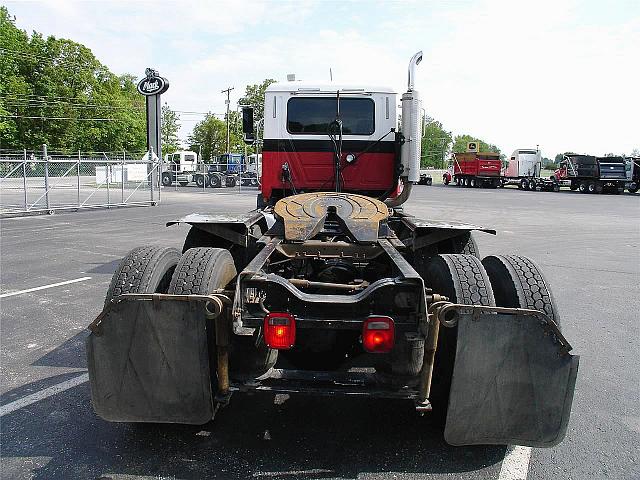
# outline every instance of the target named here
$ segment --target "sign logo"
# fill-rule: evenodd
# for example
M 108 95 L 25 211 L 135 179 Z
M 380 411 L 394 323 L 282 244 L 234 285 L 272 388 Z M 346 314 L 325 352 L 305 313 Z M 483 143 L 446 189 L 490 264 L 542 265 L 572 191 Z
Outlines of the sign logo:
M 467 152 L 478 152 L 478 146 L 476 142 L 468 142 L 467 145 Z
M 169 83 L 167 79 L 158 75 L 158 72 L 149 68 L 145 72 L 147 76 L 140 81 L 137 86 L 137 89 L 139 93 L 146 96 L 157 95 L 161 94 L 167 91 L 169 87 Z

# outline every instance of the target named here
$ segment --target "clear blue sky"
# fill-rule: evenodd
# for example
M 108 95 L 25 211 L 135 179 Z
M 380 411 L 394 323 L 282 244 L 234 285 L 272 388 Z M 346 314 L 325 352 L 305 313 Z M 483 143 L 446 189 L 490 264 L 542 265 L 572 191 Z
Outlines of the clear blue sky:
M 424 60 L 419 67 L 417 86 L 423 95 L 425 110 L 455 134 L 470 133 L 498 145 L 504 152 L 539 144 L 547 157 L 566 150 L 598 154 L 629 153 L 640 146 L 640 80 L 640 0 L 598 1 L 558 0 L 517 1 L 513 0 L 365 2 L 333 1 L 208 2 L 120 1 L 77 2 L 52 0 L 33 2 L 5 2 L 20 28 L 72 39 L 88 46 L 114 72 L 142 75 L 146 66 L 153 66 L 172 82 L 164 98 L 175 110 L 222 112 L 225 104 L 221 89 L 234 85 L 232 104 L 244 91 L 244 86 L 270 77 L 283 81 L 288 73 L 296 73 L 298 79 L 328 82 L 331 67 L 335 82 L 392 85 L 400 94 L 406 87 L 406 65 L 413 52 L 424 50 Z M 199 117 L 183 115 L 181 135 L 184 139 Z

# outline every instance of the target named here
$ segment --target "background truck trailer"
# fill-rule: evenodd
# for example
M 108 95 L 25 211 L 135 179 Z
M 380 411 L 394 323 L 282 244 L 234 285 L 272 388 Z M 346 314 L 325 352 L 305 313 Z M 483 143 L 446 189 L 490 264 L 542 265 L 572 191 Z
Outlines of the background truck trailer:
M 569 154 L 564 156 L 559 168 L 554 173 L 552 179 L 559 181 L 568 181 L 570 185 L 571 190 L 578 190 L 583 193 L 601 193 L 608 190 L 614 193 L 619 194 L 623 192 L 627 181 L 627 177 L 625 165 L 625 161 L 623 157 L 597 157 L 589 155 Z
M 501 179 L 501 162 L 499 153 L 485 152 L 466 152 L 464 153 L 454 153 L 453 164 L 454 169 L 453 174 L 453 179 L 457 186 L 478 187 L 487 187 L 496 188 L 500 185 Z

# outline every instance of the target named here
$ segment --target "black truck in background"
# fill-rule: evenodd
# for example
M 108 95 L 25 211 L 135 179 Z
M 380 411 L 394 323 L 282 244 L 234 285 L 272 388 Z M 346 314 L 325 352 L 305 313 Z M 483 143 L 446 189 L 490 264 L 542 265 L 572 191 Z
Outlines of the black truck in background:
M 554 172 L 552 180 L 560 182 L 568 182 L 571 190 L 578 190 L 583 193 L 600 193 L 607 191 L 617 194 L 623 193 L 627 180 L 625 160 L 623 157 L 597 157 L 589 155 L 566 154 L 560 164 L 560 168 Z
M 627 182 L 626 187 L 630 193 L 636 193 L 640 188 L 640 157 L 626 157 Z

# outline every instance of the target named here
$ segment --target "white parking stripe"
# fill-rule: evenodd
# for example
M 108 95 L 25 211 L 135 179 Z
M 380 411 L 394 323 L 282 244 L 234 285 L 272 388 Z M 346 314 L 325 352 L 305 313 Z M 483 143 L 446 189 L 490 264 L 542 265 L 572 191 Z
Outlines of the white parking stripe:
M 4 405 L 0 406 L 0 417 L 30 405 L 44 399 L 69 389 L 86 382 L 89 380 L 88 372 L 71 379 L 44 389 Z
M 0 298 L 4 298 L 26 293 L 32 292 L 65 285 L 83 281 L 90 279 L 92 277 L 82 277 L 77 279 L 66 281 L 56 283 L 28 289 L 8 293 L 0 294 Z
M 532 449 L 531 447 L 517 446 L 513 446 L 509 445 L 507 449 L 498 478 L 498 480 L 526 480 L 527 478 Z

